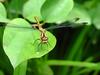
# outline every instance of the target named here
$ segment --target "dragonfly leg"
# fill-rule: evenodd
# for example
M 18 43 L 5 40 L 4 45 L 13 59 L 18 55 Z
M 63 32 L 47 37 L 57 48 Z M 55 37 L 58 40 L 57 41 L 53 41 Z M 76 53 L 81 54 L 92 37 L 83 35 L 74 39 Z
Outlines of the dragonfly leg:
M 42 50 L 42 45 L 41 41 L 38 45 L 38 52 L 41 48 Z
M 37 43 L 38 40 L 41 40 L 39 39 L 37 39 L 32 43 L 33 45 Z
M 50 46 L 51 46 L 49 42 L 46 43 Z
M 47 50 L 49 46 L 51 46 L 49 42 L 45 43 L 40 42 L 37 47 L 37 51 L 41 50 L 39 49 L 43 50 L 43 45 L 45 44 L 47 46 Z M 39 40 L 41 39 L 38 39 L 35 41 Z
M 51 46 L 49 42 L 46 43 L 47 47 L 48 49 L 49 47 L 47 46 Z

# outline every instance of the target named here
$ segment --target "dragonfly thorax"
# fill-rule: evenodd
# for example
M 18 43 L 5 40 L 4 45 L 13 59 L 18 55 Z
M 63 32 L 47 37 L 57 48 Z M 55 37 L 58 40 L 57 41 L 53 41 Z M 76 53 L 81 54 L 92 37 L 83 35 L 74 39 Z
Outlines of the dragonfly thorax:
M 40 38 L 42 43 L 47 43 L 48 42 L 48 38 L 44 32 L 41 33 L 41 38 Z
M 43 43 L 47 43 L 48 42 L 48 38 L 46 37 L 41 37 L 41 42 Z

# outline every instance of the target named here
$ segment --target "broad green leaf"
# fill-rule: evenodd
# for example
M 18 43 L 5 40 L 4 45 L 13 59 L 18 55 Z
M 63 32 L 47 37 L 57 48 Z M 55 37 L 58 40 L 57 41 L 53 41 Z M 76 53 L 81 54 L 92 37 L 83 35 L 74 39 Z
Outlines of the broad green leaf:
M 16 14 L 22 14 L 22 8 L 24 4 L 27 0 L 20 0 L 20 3 L 19 0 L 11 0 L 11 1 L 8 6 L 9 12 L 12 13 L 16 13 L 14 14 L 18 13 Z M 13 16 L 14 16 L 14 15 L 13 14 Z
M 10 20 L 5 18 L 0 18 L 0 22 L 8 23 Z
M 0 70 L 0 75 L 4 75 L 4 72 Z
M 34 59 L 29 61 L 29 65 L 28 66 L 32 72 L 31 74 L 27 74 L 30 75 L 54 75 L 52 70 L 48 64 L 47 64 L 46 60 L 45 60 L 42 58 L 38 59 Z
M 100 15 L 99 15 L 95 17 L 94 20 L 95 27 L 98 29 L 100 29 Z
M 100 2 L 94 10 L 93 21 L 93 22 L 96 28 L 99 29 L 100 29 L 100 9 L 99 11 L 100 7 Z
M 6 10 L 3 4 L 0 2 L 0 22 L 4 22 L 8 20 L 6 20 L 7 15 Z
M 71 20 L 75 20 L 75 18 L 79 18 L 80 19 L 76 22 L 81 23 L 86 22 L 89 26 L 91 24 L 91 20 L 90 16 L 86 10 L 79 5 L 75 5 L 75 6 L 69 14 L 67 18 L 67 19 L 73 21 Z
M 27 68 L 28 62 L 29 61 L 26 61 L 22 63 L 18 66 L 16 66 L 18 67 L 14 70 L 13 75 L 26 75 Z
M 6 10 L 3 4 L 0 2 L 0 18 L 6 18 L 7 16 Z
M 31 58 L 39 58 L 51 51 L 55 46 L 56 42 L 56 38 L 49 32 L 47 30 L 46 34 L 48 38 L 48 43 L 43 44 L 40 40 L 36 40 L 39 39 L 40 39 L 40 31 L 28 28 L 25 27 L 31 27 L 31 26 L 28 22 L 23 19 L 19 18 L 13 20 L 8 24 L 10 27 L 6 27 L 4 32 L 3 41 L 3 47 L 5 52 L 9 58 L 14 68 L 24 61 L 25 61 Z M 14 27 L 11 27 L 12 25 Z M 22 28 L 23 27 L 25 28 Z
M 45 1 L 46 0 L 30 0 L 26 2 L 23 8 L 23 16 L 27 19 L 32 22 L 35 22 L 34 17 L 34 16 L 38 16 L 40 19 L 41 21 L 42 19 L 41 12 L 40 11 L 41 7 Z
M 73 0 L 51 0 L 53 1 L 49 0 L 46 0 L 46 1 L 43 5 L 41 9 L 42 16 L 45 21 L 48 22 L 61 22 L 66 20 L 67 16 L 72 9 L 73 7 Z

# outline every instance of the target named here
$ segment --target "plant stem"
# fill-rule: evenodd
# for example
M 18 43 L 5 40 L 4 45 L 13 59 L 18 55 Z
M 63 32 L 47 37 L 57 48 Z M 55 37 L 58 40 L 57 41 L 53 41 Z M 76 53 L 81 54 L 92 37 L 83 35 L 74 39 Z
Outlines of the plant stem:
M 50 60 L 46 63 L 48 63 L 48 65 L 55 66 L 70 66 L 79 67 L 83 67 L 95 70 L 100 70 L 99 64 L 97 63 L 85 62 L 81 61 L 83 62 L 79 61 L 69 61 L 65 60 L 67 61 L 63 60 Z
M 26 75 L 27 63 L 27 61 L 25 61 L 25 62 L 21 64 L 14 70 L 14 74 L 12 75 Z

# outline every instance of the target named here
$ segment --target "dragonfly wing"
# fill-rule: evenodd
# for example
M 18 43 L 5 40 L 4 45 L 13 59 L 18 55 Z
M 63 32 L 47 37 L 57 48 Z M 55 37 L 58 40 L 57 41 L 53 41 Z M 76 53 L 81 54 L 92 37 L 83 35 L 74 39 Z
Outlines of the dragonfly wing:
M 45 29 L 50 30 L 56 29 L 69 27 L 77 27 L 73 25 L 57 25 L 59 26 L 56 25 L 54 26 L 52 26 Z
M 13 25 L 1 24 L 0 27 L 7 27 L 16 28 L 27 29 L 25 30 L 29 29 L 27 30 L 32 30 L 35 29 L 31 27 L 27 27 L 21 26 Z

